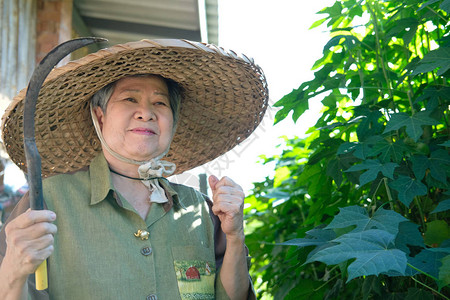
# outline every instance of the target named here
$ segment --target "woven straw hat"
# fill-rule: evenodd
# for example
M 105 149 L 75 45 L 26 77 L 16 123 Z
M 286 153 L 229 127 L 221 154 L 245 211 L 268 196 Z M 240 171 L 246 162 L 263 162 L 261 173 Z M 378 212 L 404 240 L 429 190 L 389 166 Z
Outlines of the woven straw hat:
M 136 74 L 157 74 L 180 83 L 182 100 L 179 122 L 169 152 L 164 159 L 175 163 L 177 168 L 174 174 L 178 174 L 212 160 L 228 151 L 248 137 L 255 129 L 261 121 L 268 104 L 268 89 L 264 74 L 251 58 L 211 45 L 183 40 L 143 40 L 115 46 L 96 52 L 52 71 L 47 78 L 40 92 L 36 108 L 35 124 L 36 142 L 42 161 L 42 175 L 46 176 L 75 171 L 87 166 L 101 149 L 101 144 L 95 132 L 89 110 L 89 100 L 94 93 L 104 86 L 126 76 Z M 23 111 L 26 89 L 23 89 L 12 101 L 2 118 L 2 137 L 9 156 L 22 170 L 26 171 L 26 163 L 23 146 Z

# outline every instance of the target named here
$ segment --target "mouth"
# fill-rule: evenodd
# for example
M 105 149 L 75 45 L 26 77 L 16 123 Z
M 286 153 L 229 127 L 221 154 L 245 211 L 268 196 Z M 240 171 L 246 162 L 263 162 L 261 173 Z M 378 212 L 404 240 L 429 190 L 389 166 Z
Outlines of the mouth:
M 148 128 L 144 128 L 138 127 L 139 128 L 134 128 L 130 130 L 131 132 L 142 135 L 156 135 L 156 132 L 153 130 Z

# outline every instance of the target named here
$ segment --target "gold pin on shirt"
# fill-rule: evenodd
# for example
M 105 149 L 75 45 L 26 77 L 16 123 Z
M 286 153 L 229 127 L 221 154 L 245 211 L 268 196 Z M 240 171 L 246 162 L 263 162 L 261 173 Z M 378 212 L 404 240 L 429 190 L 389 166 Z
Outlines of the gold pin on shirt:
M 134 232 L 134 236 L 140 238 L 142 239 L 140 240 L 148 240 L 149 236 L 149 232 L 144 230 L 139 229 L 135 234 Z

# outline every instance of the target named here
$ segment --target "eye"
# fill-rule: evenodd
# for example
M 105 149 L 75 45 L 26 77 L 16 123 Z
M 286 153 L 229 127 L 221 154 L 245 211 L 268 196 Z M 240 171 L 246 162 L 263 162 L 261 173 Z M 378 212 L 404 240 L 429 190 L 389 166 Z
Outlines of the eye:
M 160 105 L 167 106 L 167 103 L 162 101 L 158 101 L 154 103 L 157 105 Z
M 126 101 L 135 103 L 136 102 L 138 101 L 134 98 L 132 97 L 128 97 L 124 99 Z

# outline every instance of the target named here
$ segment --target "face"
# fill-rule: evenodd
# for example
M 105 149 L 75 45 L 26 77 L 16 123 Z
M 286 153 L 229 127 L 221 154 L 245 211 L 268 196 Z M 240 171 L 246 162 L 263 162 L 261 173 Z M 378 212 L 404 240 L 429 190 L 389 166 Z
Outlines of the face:
M 162 154 L 169 146 L 172 138 L 173 116 L 170 106 L 168 89 L 163 79 L 156 76 L 147 76 L 143 77 L 127 77 L 120 80 L 116 83 L 114 90 L 109 100 L 106 109 L 104 113 L 99 106 L 94 109 L 101 128 L 104 139 L 111 149 L 127 158 L 138 160 L 148 160 Z

